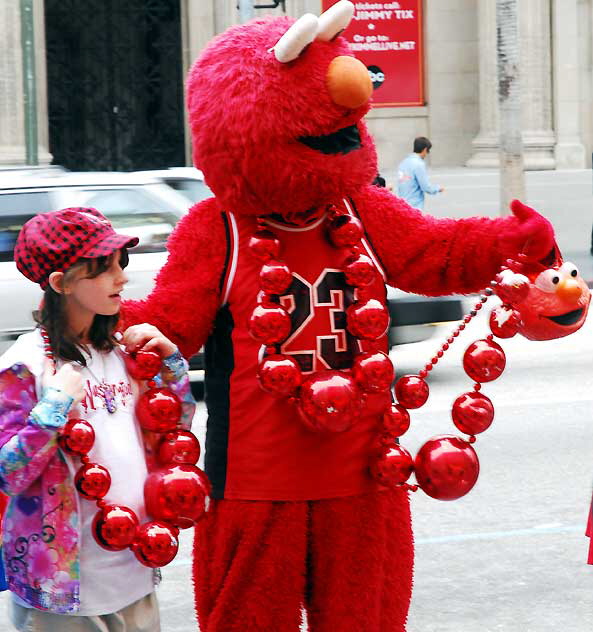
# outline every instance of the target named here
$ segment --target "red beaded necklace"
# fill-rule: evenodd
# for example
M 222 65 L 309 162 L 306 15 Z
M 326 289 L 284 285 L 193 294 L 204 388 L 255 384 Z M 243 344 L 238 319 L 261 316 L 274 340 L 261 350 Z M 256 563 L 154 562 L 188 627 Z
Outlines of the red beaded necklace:
M 263 263 L 260 273 L 261 291 L 255 308 L 248 322 L 250 334 L 265 346 L 267 354 L 258 368 L 258 378 L 263 390 L 281 397 L 289 397 L 296 406 L 304 423 L 314 431 L 339 432 L 349 429 L 355 422 L 368 395 L 388 392 L 394 377 L 393 366 L 387 354 L 379 350 L 365 351 L 358 354 L 351 370 L 322 370 L 305 377 L 296 361 L 289 355 L 279 353 L 278 346 L 289 336 L 291 325 L 290 316 L 286 309 L 274 300 L 291 285 L 293 276 L 288 267 L 278 259 L 280 252 L 280 242 L 275 234 L 267 227 L 265 217 L 258 220 L 258 229 L 250 239 L 249 248 L 254 257 Z M 330 205 L 327 210 L 327 228 L 331 243 L 343 252 L 344 260 L 342 267 L 346 282 L 353 288 L 356 301 L 346 310 L 347 330 L 359 341 L 377 341 L 386 333 L 390 321 L 385 302 L 365 296 L 365 288 L 375 281 L 380 273 L 371 259 L 362 249 L 363 228 L 359 219 Z
M 498 378 L 506 367 L 505 353 L 493 337 L 508 338 L 516 334 L 521 324 L 521 315 L 513 306 L 529 293 L 529 280 L 523 275 L 509 272 L 517 263 L 509 260 L 503 268 L 508 274 L 498 276 L 480 296 L 479 300 L 418 374 L 401 376 L 395 385 L 396 404 L 386 400 L 376 451 L 371 455 L 370 474 L 385 486 L 406 488 L 414 492 L 420 487 L 430 496 L 443 500 L 457 499 L 469 492 L 477 480 L 479 467 L 477 455 L 471 444 L 476 441 L 475 435 L 485 431 L 493 422 L 494 410 L 491 400 L 480 392 L 482 384 Z M 279 345 L 289 336 L 291 324 L 288 311 L 274 299 L 288 289 L 293 277 L 288 267 L 279 260 L 281 245 L 277 236 L 266 224 L 265 218 L 259 218 L 257 230 L 249 241 L 249 248 L 254 257 L 263 263 L 260 273 L 261 292 L 248 324 L 251 336 L 266 346 L 266 355 L 259 365 L 258 378 L 261 386 L 267 393 L 286 398 L 295 404 L 305 425 L 314 431 L 337 432 L 348 430 L 356 421 L 368 395 L 389 392 L 394 379 L 394 368 L 387 354 L 379 350 L 359 352 L 350 370 L 322 370 L 305 377 L 297 363 L 291 356 L 279 352 Z M 399 443 L 399 439 L 410 427 L 410 409 L 421 408 L 429 398 L 429 389 L 426 378 L 460 334 L 496 291 L 504 304 L 493 309 L 489 321 L 492 334 L 470 344 L 463 357 L 463 369 L 475 383 L 473 390 L 457 397 L 452 406 L 452 420 L 459 430 L 469 435 L 468 439 L 447 435 L 434 436 L 422 446 L 415 459 Z M 363 226 L 356 217 L 330 206 L 327 212 L 327 226 L 330 242 L 344 253 L 343 270 L 347 284 L 354 289 L 356 301 L 347 309 L 347 330 L 359 340 L 376 341 L 384 335 L 390 322 L 386 305 L 377 299 L 365 297 L 365 288 L 375 281 L 379 273 L 371 258 L 362 252 Z M 414 471 L 417 485 L 406 483 Z
M 162 360 L 157 353 L 141 351 L 135 354 L 125 354 L 124 359 L 128 373 L 136 380 L 148 380 L 148 388 L 140 397 L 136 405 L 136 414 L 141 427 L 150 435 L 148 443 L 157 444 L 156 459 L 159 467 L 150 473 L 145 483 L 144 492 L 146 511 L 154 519 L 141 524 L 133 509 L 119 504 L 107 504 L 104 499 L 111 485 L 111 477 L 107 468 L 90 460 L 88 455 L 94 444 L 96 434 L 91 424 L 83 419 L 70 417 L 58 434 L 58 446 L 67 454 L 80 458 L 81 465 L 75 476 L 74 484 L 78 492 L 84 499 L 96 502 L 98 510 L 92 525 L 93 536 L 99 546 L 109 551 L 119 551 L 130 548 L 140 563 L 149 567 L 161 567 L 171 562 L 177 553 L 179 529 L 191 527 L 204 515 L 210 487 L 206 475 L 195 465 L 200 455 L 200 444 L 193 434 L 179 427 L 182 409 L 180 400 L 169 388 L 157 387 L 152 379 L 162 367 Z M 47 331 L 41 328 L 45 355 L 52 363 L 55 374 L 55 362 Z

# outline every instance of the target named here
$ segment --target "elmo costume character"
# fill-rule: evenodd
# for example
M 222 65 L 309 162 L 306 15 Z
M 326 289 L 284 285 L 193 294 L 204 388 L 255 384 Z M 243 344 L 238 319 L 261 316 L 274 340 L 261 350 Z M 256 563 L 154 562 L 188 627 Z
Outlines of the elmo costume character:
M 353 4 L 343 0 L 319 17 L 259 19 L 230 29 L 212 40 L 190 70 L 187 93 L 194 161 L 216 196 L 195 205 L 177 226 L 169 242 L 169 258 L 147 300 L 126 304 L 126 322 L 153 322 L 189 357 L 205 344 L 208 417 L 205 466 L 213 488 L 210 511 L 196 529 L 194 571 L 197 614 L 202 632 L 298 632 L 304 607 L 311 632 L 394 632 L 404 630 L 411 595 L 413 547 L 407 491 L 402 486 L 384 487 L 370 475 L 369 466 L 386 407 L 390 405 L 391 372 L 385 362 L 387 322 L 384 281 L 406 291 L 430 295 L 475 292 L 486 286 L 506 259 L 522 252 L 537 260 L 552 250 L 554 239 L 551 225 L 533 210 L 517 204 L 505 218 L 439 219 L 420 213 L 384 189 L 371 184 L 377 172 L 376 150 L 362 118 L 369 110 L 372 87 L 366 67 L 354 58 L 341 34 L 352 16 Z

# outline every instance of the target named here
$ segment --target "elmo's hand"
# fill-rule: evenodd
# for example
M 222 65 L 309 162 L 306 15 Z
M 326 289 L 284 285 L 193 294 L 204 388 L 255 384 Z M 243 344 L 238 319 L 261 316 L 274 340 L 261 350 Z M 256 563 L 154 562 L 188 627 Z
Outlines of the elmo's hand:
M 510 207 L 514 217 L 508 218 L 507 230 L 501 235 L 500 239 L 505 250 L 514 251 L 514 255 L 523 254 L 526 258 L 536 261 L 541 260 L 551 251 L 555 244 L 554 229 L 548 220 L 533 209 L 515 199 L 511 203 Z

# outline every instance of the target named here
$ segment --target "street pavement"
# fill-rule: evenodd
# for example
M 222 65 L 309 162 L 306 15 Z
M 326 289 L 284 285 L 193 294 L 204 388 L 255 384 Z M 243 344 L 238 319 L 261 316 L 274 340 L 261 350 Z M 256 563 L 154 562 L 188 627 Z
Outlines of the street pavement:
M 585 565 L 588 541 L 583 537 L 593 476 L 593 319 L 591 315 L 580 333 L 551 342 L 532 342 L 519 337 L 501 343 L 507 354 L 507 368 L 500 379 L 483 387 L 497 410 L 494 424 L 475 444 L 482 468 L 477 485 L 466 497 L 452 502 L 438 502 L 419 492 L 411 495 L 416 545 L 415 579 L 408 632 L 585 632 L 593 629 L 593 567 Z M 579 266 L 588 280 L 593 280 L 593 260 L 588 253 L 593 211 L 590 171 L 527 173 L 528 203 L 548 216 L 557 228 L 558 241 L 566 257 Z M 431 398 L 424 408 L 412 414 L 412 426 L 401 442 L 413 455 L 431 435 L 454 433 L 449 407 L 457 395 L 472 387 L 461 368 L 462 353 L 469 342 L 488 334 L 483 314 L 467 329 L 430 375 Z M 441 216 L 497 215 L 497 173 L 460 170 L 431 171 L 432 180 L 446 187 L 446 193 L 429 199 L 426 211 Z M 174 562 L 163 570 L 164 581 L 158 590 L 163 632 L 197 632 L 191 584 L 191 531 L 182 531 L 180 553 Z M 454 324 L 438 326 L 428 341 L 393 348 L 391 355 L 399 376 L 417 371 L 433 354 Z M 206 413 L 200 402 L 193 426 L 202 443 Z M 11 629 L 6 615 L 7 593 L 0 594 L 0 631 Z
M 484 385 L 483 392 L 493 400 L 496 413 L 495 422 L 474 444 L 481 466 L 478 483 L 466 497 L 450 502 L 439 502 L 419 492 L 411 497 L 416 543 L 415 582 L 408 632 L 583 632 L 593 630 L 593 567 L 586 565 L 588 541 L 584 536 L 593 478 L 593 319 L 591 314 L 582 330 L 564 339 L 544 342 L 532 342 L 520 337 L 500 342 L 507 355 L 507 369 L 497 381 Z M 422 443 L 435 434 L 458 434 L 450 419 L 450 408 L 455 397 L 471 387 L 461 368 L 462 353 L 470 342 L 489 333 L 483 317 L 471 324 L 430 376 L 431 397 L 424 408 L 412 414 L 412 426 L 401 442 L 414 455 Z M 443 331 L 435 339 L 396 349 L 392 354 L 399 375 L 417 371 L 443 340 Z

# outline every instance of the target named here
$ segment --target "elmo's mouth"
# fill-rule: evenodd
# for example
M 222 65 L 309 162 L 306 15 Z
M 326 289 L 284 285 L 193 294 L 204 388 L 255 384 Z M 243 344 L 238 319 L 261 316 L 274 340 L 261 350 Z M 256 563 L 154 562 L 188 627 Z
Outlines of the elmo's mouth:
M 356 125 L 351 125 L 331 134 L 319 136 L 304 136 L 297 139 L 302 143 L 314 150 L 318 151 L 324 154 L 336 154 L 340 153 L 345 154 L 360 148 L 361 144 L 360 134 Z
M 544 316 L 547 318 L 560 325 L 567 326 L 573 325 L 579 321 L 583 314 L 584 309 L 580 308 L 557 316 Z

